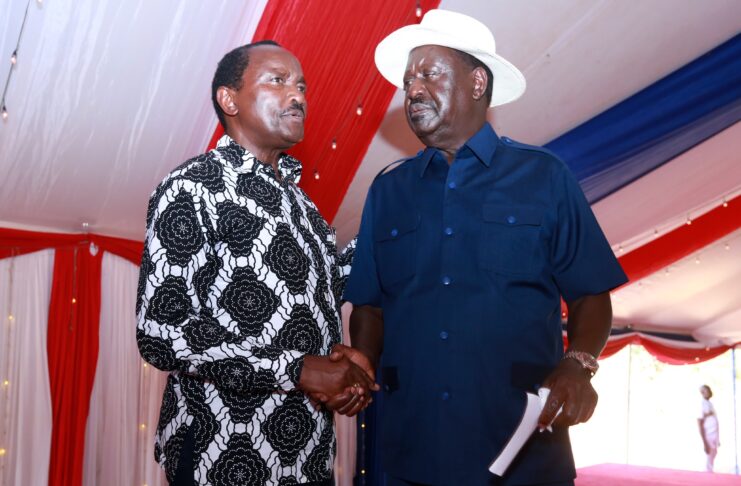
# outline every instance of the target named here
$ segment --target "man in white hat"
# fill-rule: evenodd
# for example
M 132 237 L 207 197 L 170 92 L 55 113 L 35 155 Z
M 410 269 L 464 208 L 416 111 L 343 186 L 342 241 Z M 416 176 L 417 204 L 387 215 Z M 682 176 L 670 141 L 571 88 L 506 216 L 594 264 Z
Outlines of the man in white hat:
M 487 108 L 516 100 L 526 90 L 523 74 L 496 54 L 493 36 L 487 27 L 469 16 L 432 9 L 420 24 L 397 29 L 378 45 L 374 61 L 382 75 L 405 92 L 406 117 L 411 128 L 427 149 L 381 173 L 369 188 L 346 298 L 354 304 L 351 320 L 352 344 L 379 365 L 383 397 L 380 443 L 384 469 L 393 484 L 453 485 L 522 484 L 572 485 L 575 472 L 566 427 L 589 420 L 598 398 L 590 382 L 611 326 L 610 290 L 627 281 L 579 186 L 565 165 L 548 151 L 499 137 L 487 122 Z M 538 422 L 544 430 L 553 420 L 553 431 L 536 432 L 502 478 L 492 475 L 487 469 L 516 428 L 525 404 L 525 391 L 535 391 L 544 386 L 552 391 Z M 568 351 L 564 353 L 561 316 L 561 297 L 568 303 Z

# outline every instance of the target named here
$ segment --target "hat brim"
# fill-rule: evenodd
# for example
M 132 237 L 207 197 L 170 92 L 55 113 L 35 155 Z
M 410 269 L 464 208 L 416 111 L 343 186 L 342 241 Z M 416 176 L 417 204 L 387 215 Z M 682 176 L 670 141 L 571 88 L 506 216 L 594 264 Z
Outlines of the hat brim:
M 425 45 L 438 45 L 451 48 L 465 52 L 475 57 L 484 63 L 491 71 L 494 77 L 492 97 L 489 106 L 492 107 L 502 105 L 518 99 L 524 92 L 526 88 L 526 82 L 522 73 L 513 65 L 500 56 L 482 51 L 475 46 L 456 37 L 417 25 L 410 25 L 401 28 L 389 35 L 378 44 L 375 51 L 375 61 L 377 68 L 384 78 L 397 87 L 403 89 L 403 78 L 406 68 L 409 54 L 413 49 Z

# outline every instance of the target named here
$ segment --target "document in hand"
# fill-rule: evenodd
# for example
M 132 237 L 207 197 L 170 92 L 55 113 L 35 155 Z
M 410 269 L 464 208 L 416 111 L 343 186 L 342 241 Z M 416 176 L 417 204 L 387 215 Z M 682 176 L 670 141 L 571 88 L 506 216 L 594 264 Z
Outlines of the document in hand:
M 489 471 L 498 476 L 503 476 L 507 469 L 526 442 L 530 437 L 537 427 L 539 417 L 546 403 L 550 390 L 547 388 L 540 388 L 537 395 L 530 393 L 526 393 L 526 405 L 520 422 L 510 439 L 503 449 L 489 467 Z

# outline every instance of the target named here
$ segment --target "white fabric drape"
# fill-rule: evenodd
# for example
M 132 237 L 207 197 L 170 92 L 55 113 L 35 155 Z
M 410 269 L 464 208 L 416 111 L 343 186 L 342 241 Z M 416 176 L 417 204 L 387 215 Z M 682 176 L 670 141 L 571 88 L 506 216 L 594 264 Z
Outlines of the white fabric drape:
M 0 449 L 4 449 L 4 453 L 0 458 L 0 484 L 20 486 L 46 484 L 48 477 L 52 423 L 52 414 L 47 355 L 47 322 L 53 270 L 54 250 L 45 250 L 22 256 L 0 260 Z
M 346 417 L 335 413 L 335 421 L 337 441 L 337 449 L 335 465 L 335 480 L 336 486 L 352 486 L 356 462 L 356 417 Z M 352 308 L 352 304 L 346 303 L 342 306 L 343 338 L 343 343 L 350 346 L 349 323 L 349 319 Z
M 104 253 L 102 265 L 99 352 L 86 432 L 83 485 L 121 485 L 144 484 L 151 486 L 166 484 L 161 470 L 154 459 L 152 435 L 156 427 L 161 396 L 167 374 L 144 365 L 137 348 L 136 335 L 135 303 L 138 273 L 138 267 L 115 255 Z

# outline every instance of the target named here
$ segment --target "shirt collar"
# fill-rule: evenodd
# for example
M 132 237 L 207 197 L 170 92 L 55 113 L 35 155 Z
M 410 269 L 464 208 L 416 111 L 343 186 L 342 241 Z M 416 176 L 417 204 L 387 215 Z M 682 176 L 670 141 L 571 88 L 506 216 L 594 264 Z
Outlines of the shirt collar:
M 498 144 L 499 138 L 489 123 L 487 122 L 460 148 L 456 154 L 456 160 L 462 152 L 467 149 L 471 151 L 486 167 L 490 166 L 492 160 Z M 423 176 L 430 162 L 436 153 L 440 153 L 438 149 L 432 147 L 428 147 L 421 153 L 420 166 L 420 177 Z
M 275 179 L 275 174 L 271 165 L 263 162 L 256 158 L 253 154 L 236 142 L 229 135 L 225 134 L 217 141 L 216 150 L 221 156 L 221 159 L 229 163 L 240 172 L 257 172 L 266 175 Z M 299 160 L 285 153 L 282 153 L 278 162 L 278 169 L 283 180 L 297 184 L 299 183 L 303 166 Z

